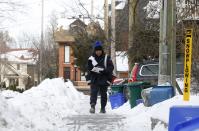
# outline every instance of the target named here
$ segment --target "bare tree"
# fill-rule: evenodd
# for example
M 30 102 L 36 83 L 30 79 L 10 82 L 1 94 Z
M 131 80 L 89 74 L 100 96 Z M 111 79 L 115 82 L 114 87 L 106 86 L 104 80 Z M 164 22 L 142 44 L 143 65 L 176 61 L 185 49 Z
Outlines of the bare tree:
M 7 31 L 3 32 L 2 30 L 0 33 L 0 85 L 2 88 L 3 84 L 3 83 L 5 71 L 4 69 L 5 69 L 4 67 L 7 62 L 7 60 L 6 60 L 4 55 L 9 48 L 8 43 L 12 41 L 12 39 L 9 35 Z
M 43 77 L 46 78 L 50 78 L 57 77 L 58 73 L 58 50 L 57 46 L 55 42 L 55 33 L 57 26 L 57 19 L 56 14 L 52 13 L 50 20 L 50 25 L 47 29 L 46 34 L 45 32 L 45 37 L 44 41 L 43 50 L 39 49 L 42 51 L 42 72 L 41 72 Z
M 185 31 L 188 27 L 189 28 L 193 29 L 193 37 L 192 61 L 192 75 L 193 81 L 192 86 L 191 88 L 194 93 L 199 93 L 199 89 L 197 85 L 198 85 L 199 81 L 199 38 L 199 19 L 198 21 L 199 13 L 199 4 L 198 0 L 176 0 L 176 4 L 177 8 L 176 13 L 177 18 L 176 29 L 176 55 L 178 61 L 184 62 L 184 55 L 185 35 Z M 147 8 L 151 10 L 147 13 L 149 13 L 151 17 L 152 17 L 158 14 L 159 12 L 159 7 L 161 7 L 161 5 L 157 3 L 154 9 L 154 4 L 151 4 L 151 9 L 150 6 Z
M 155 10 L 151 10 L 147 12 L 145 8 L 149 9 L 148 8 L 149 0 L 137 1 L 139 0 L 129 0 L 128 7 L 129 5 L 129 33 L 128 37 L 129 41 L 128 47 L 129 65 L 130 69 L 132 67 L 135 62 L 140 62 L 144 60 L 148 60 L 152 58 L 157 58 L 158 56 L 158 51 L 159 31 L 159 19 L 151 17 L 152 18 L 148 18 L 149 13 L 155 14 L 153 11 Z
M 22 7 L 24 7 L 24 6 L 20 1 L 12 0 L 7 1 L 9 0 L 1 0 L 0 3 L 0 8 L 1 6 L 0 11 L 0 25 L 2 21 L 3 23 L 5 19 L 6 20 L 15 20 L 14 17 L 15 19 L 14 15 L 15 17 L 16 13 L 21 13 L 23 12 L 24 14 L 24 11 Z
M 7 31 L 1 31 L 0 34 L 0 53 L 5 53 L 6 50 L 9 49 L 8 42 L 11 42 L 12 40 L 12 39 L 9 35 Z
M 75 64 L 79 67 L 80 67 L 80 69 L 84 74 L 87 70 L 87 63 L 88 57 L 92 54 L 93 48 L 93 43 L 97 40 L 101 40 L 103 42 L 105 40 L 105 36 L 103 31 L 98 23 L 92 22 L 91 21 L 90 26 L 93 28 L 89 28 L 89 25 L 82 30 L 82 27 L 74 27 L 70 28 L 70 31 L 73 32 L 75 39 L 75 44 L 72 45 L 74 51 L 74 55 L 77 59 Z M 74 28 L 76 29 L 73 29 Z

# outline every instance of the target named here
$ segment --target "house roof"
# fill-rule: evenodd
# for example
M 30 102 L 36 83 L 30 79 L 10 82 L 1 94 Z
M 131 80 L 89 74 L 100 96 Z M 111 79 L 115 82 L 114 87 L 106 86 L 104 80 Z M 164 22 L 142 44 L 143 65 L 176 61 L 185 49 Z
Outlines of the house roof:
M 68 31 L 64 30 L 61 28 L 61 29 L 55 32 L 55 41 L 58 42 L 73 42 L 76 40 L 74 38 Z
M 6 51 L 6 53 L 0 55 L 1 60 L 2 59 L 5 59 L 10 62 L 15 63 L 21 63 L 32 64 L 36 64 L 36 62 L 38 58 L 38 52 L 36 50 L 32 49 L 8 49 L 10 50 Z
M 126 2 L 127 1 L 121 1 L 115 8 L 116 10 L 120 10 L 124 9 Z
M 70 24 L 71 25 L 77 25 L 85 28 L 87 26 L 82 20 L 78 19 L 77 19 Z
M 115 9 L 118 10 L 123 10 L 125 8 L 125 4 L 126 6 L 128 1 L 126 0 L 117 0 L 116 2 Z M 111 4 L 109 4 L 109 10 L 108 15 L 111 16 Z

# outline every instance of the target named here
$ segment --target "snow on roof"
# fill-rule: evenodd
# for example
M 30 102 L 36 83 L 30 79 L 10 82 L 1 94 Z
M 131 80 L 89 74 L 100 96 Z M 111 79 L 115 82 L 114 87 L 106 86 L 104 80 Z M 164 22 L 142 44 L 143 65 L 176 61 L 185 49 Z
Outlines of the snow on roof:
M 152 18 L 156 19 L 160 17 L 159 14 L 160 14 L 160 10 L 162 7 L 162 0 L 157 0 L 159 1 L 149 1 L 149 3 L 142 9 L 146 10 L 147 14 L 148 14 L 147 17 L 148 18 Z M 191 16 L 191 14 L 184 16 L 185 11 L 183 10 L 187 7 L 185 3 L 185 0 L 178 0 L 180 1 L 176 1 L 176 6 L 177 10 L 176 12 L 178 16 L 178 18 L 181 18 L 182 16 L 182 19 L 192 19 L 194 20 L 199 19 L 199 16 L 197 15 L 192 14 Z
M 61 28 L 67 30 L 69 29 L 69 25 L 76 20 L 73 19 L 61 18 L 57 20 L 58 26 L 56 27 Z
M 128 1 L 126 0 L 118 0 L 118 2 L 121 2 L 117 5 L 116 6 L 115 8 L 116 10 L 120 10 L 124 9 L 125 6 Z M 109 16 L 111 16 L 111 9 L 108 13 Z M 110 2 L 109 4 L 111 4 Z
M 1 58 L 5 58 L 9 61 L 12 62 L 21 63 L 34 64 L 36 63 L 36 59 L 37 57 L 35 53 L 35 50 L 27 49 L 13 49 L 8 51 L 4 54 L 1 54 Z
M 147 18 L 159 18 L 159 14 L 161 7 L 161 1 L 149 1 L 149 3 L 147 4 L 148 5 L 143 8 L 145 11 L 146 9 L 147 15 L 148 13 Z
M 128 59 L 125 51 L 121 52 L 123 51 L 117 51 L 116 54 L 116 70 L 119 71 L 128 71 L 129 70 L 128 67 Z
M 120 10 L 124 9 L 126 2 L 127 1 L 120 1 L 122 2 L 115 7 L 116 10 Z
M 65 30 L 69 30 L 70 27 L 69 27 L 71 23 L 73 23 L 76 19 L 62 18 L 61 18 L 57 20 L 58 25 L 57 28 L 61 28 Z M 84 22 L 87 26 L 90 22 L 91 24 L 91 19 L 79 19 L 83 21 L 81 22 Z M 104 27 L 103 22 L 104 24 L 103 20 L 100 20 L 94 19 L 94 21 L 99 23 L 102 28 Z

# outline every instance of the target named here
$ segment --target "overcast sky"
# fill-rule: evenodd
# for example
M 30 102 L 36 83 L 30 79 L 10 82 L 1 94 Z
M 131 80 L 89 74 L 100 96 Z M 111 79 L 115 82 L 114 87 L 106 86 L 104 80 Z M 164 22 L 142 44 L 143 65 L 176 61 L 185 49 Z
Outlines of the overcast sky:
M 29 0 L 23 1 L 25 0 L 20 0 L 24 5 L 23 9 L 22 10 L 26 13 L 18 13 L 16 12 L 12 14 L 12 19 L 14 20 L 4 20 L 4 22 L 0 24 L 1 29 L 7 29 L 10 33 L 11 36 L 15 38 L 17 42 L 20 42 L 23 37 L 23 34 L 33 35 L 36 37 L 40 37 L 41 27 L 41 1 L 43 0 Z M 70 18 L 74 16 L 76 17 L 82 14 L 85 15 L 87 14 L 85 10 L 79 4 L 79 0 L 44 0 L 44 25 L 46 28 L 49 23 L 49 20 L 52 15 L 52 12 L 58 16 L 60 18 Z M 100 15 L 98 16 L 103 17 L 103 8 L 104 0 L 94 0 L 94 14 L 95 16 Z M 91 0 L 80 0 L 81 2 L 88 11 L 90 14 L 91 6 Z M 16 1 L 18 0 L 14 0 L 12 1 Z M 109 0 L 109 4 L 110 2 L 110 0 Z

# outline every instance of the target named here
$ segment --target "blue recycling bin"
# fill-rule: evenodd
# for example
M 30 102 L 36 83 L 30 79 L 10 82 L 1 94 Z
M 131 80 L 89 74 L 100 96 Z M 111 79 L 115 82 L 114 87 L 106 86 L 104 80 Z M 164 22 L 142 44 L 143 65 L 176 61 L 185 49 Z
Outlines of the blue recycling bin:
M 169 128 L 168 126 L 169 131 L 194 131 L 195 129 L 199 129 L 199 106 L 174 106 L 170 108 L 169 121 Z
M 163 101 L 173 97 L 174 95 L 174 90 L 172 86 L 154 86 L 150 92 L 149 100 L 148 100 L 150 105 L 154 105 L 155 104 Z
M 114 109 L 115 109 L 121 106 L 125 103 L 125 95 L 124 97 L 123 93 L 117 93 L 110 95 L 109 98 L 111 104 L 111 108 Z

